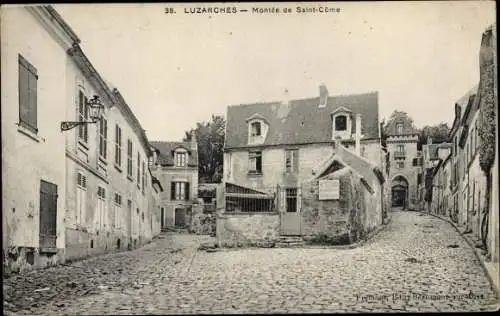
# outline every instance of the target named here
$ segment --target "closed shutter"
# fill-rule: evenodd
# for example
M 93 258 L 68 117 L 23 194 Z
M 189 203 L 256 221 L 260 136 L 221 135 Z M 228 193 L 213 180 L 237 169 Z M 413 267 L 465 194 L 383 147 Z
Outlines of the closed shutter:
M 190 189 L 190 183 L 186 182 L 185 184 L 184 182 L 185 188 L 185 200 L 189 200 L 190 198 L 189 199 Z
M 294 150 L 292 151 L 293 153 L 293 170 L 294 172 L 298 172 L 298 162 L 299 164 L 298 156 L 298 152 L 299 154 L 298 150 Z
M 171 200 L 175 200 L 175 182 L 171 182 Z
M 18 71 L 19 69 L 18 80 L 19 104 L 19 124 L 35 133 L 38 131 L 37 126 L 37 81 L 38 77 L 36 68 L 20 55 L 18 57 L 19 64 Z
M 40 228 L 39 232 L 40 238 L 40 247 L 56 247 L 56 232 L 57 210 L 57 185 L 41 180 L 40 185 Z

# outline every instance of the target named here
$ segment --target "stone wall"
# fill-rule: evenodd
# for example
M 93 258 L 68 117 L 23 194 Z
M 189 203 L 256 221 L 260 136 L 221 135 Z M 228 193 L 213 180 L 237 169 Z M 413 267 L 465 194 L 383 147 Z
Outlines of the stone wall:
M 217 242 L 219 247 L 231 247 L 256 246 L 272 242 L 276 242 L 279 238 L 280 218 L 278 213 L 259 213 L 241 214 L 243 213 L 233 214 L 224 213 L 222 214 L 217 214 L 216 227 Z
M 361 238 L 381 225 L 383 221 L 382 214 L 385 195 L 382 186 L 377 183 L 370 183 L 370 190 L 363 184 L 359 175 L 349 167 L 345 167 L 326 176 L 303 183 L 302 195 L 302 208 L 301 212 L 302 222 L 302 233 L 305 240 L 325 238 L 332 244 L 345 244 L 357 242 Z M 319 180 L 339 180 L 340 188 L 339 200 L 319 200 Z
M 360 181 L 360 177 L 353 172 L 352 169 L 346 167 L 322 178 L 312 180 L 303 184 L 302 211 L 302 233 L 305 240 L 323 236 L 335 243 L 352 243 L 357 241 L 364 233 L 364 224 L 366 220 L 365 192 Z M 325 179 L 331 180 L 335 179 L 340 181 L 340 195 L 338 200 L 319 200 L 319 181 Z

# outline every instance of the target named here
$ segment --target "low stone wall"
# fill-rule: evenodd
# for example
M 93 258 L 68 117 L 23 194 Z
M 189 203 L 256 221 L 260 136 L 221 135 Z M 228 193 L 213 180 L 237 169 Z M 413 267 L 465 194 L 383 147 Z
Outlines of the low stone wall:
M 364 187 L 360 180 L 360 177 L 349 168 L 343 168 L 322 178 L 303 183 L 302 211 L 302 233 L 306 241 L 316 240 L 320 239 L 325 240 L 332 244 L 347 244 L 356 242 L 366 234 L 365 225 L 368 220 L 366 212 L 366 199 L 365 194 L 370 194 Z M 319 180 L 325 179 L 332 180 L 334 179 L 339 180 L 339 200 L 319 200 Z
M 236 213 L 232 214 L 228 213 L 217 214 L 216 229 L 217 242 L 219 247 L 231 247 L 258 246 L 264 244 L 277 242 L 279 238 L 280 218 L 279 213 Z
M 3 272 L 5 277 L 13 273 L 23 272 L 57 265 L 64 262 L 64 249 L 57 249 L 53 252 L 47 253 L 40 253 L 40 248 L 28 247 L 9 247 L 3 250 Z
M 201 235 L 214 235 L 216 231 L 216 218 L 215 214 L 210 214 L 198 213 L 193 215 L 191 226 L 193 233 Z

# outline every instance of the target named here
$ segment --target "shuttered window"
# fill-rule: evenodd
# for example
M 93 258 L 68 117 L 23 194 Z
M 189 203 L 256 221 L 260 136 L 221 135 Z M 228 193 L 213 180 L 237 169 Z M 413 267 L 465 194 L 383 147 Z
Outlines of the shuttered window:
M 137 156 L 137 187 L 140 188 L 141 179 L 140 174 L 141 169 L 140 166 L 140 154 L 138 151 Z
M 287 173 L 291 173 L 299 171 L 298 170 L 298 150 L 294 149 L 295 150 L 285 150 L 285 170 Z
M 76 210 L 75 219 L 77 224 L 83 225 L 85 224 L 86 208 L 86 199 L 87 185 L 86 176 L 79 172 L 77 175 L 76 201 Z
M 23 57 L 19 54 L 18 59 L 18 82 L 19 104 L 19 124 L 34 133 L 38 133 L 37 122 L 37 84 L 38 76 L 37 69 L 32 65 Z
M 144 195 L 145 191 L 145 181 L 146 183 L 145 178 L 145 163 L 143 160 L 142 165 L 142 192 Z
M 129 139 L 127 142 L 127 175 L 130 177 L 132 177 L 133 172 L 132 155 L 133 150 L 132 143 Z
M 78 98 L 78 121 L 82 122 L 87 121 L 88 121 L 88 105 L 87 98 L 82 91 L 79 91 Z M 88 142 L 88 126 L 87 124 L 83 124 L 78 126 L 78 136 L 80 140 L 86 143 Z
M 117 193 L 115 193 L 114 198 L 114 220 L 115 228 L 120 228 L 123 226 L 122 223 L 122 217 L 123 219 L 122 210 L 122 198 L 121 194 Z
M 120 167 L 121 167 L 121 160 L 122 142 L 122 133 L 121 129 L 117 124 L 115 127 L 115 164 Z
M 40 217 L 39 221 L 40 225 L 39 235 L 40 239 L 40 247 L 47 247 L 56 248 L 56 239 L 57 231 L 56 233 L 57 213 L 57 185 L 41 180 L 40 183 Z
M 103 159 L 107 159 L 107 120 L 103 118 L 100 122 L 99 127 L 99 154 Z
M 190 189 L 189 182 L 171 182 L 171 200 L 181 200 L 181 201 L 185 200 L 189 200 L 189 191 Z

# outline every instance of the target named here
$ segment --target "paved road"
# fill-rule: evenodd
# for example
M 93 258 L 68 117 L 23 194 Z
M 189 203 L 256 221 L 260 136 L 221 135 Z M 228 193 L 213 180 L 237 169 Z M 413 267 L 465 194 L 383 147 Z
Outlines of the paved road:
M 7 310 L 18 310 L 15 314 L 168 314 L 245 313 L 366 312 L 393 312 L 468 311 L 491 310 L 488 306 L 496 300 L 486 275 L 468 245 L 448 223 L 433 217 L 413 212 L 395 212 L 388 227 L 363 246 L 353 249 L 334 249 L 298 248 L 229 250 L 211 253 L 196 250 L 198 243 L 210 240 L 209 236 L 166 235 L 143 248 L 126 253 L 114 254 L 76 263 L 69 266 L 49 269 L 11 278 L 4 281 L 4 292 L 8 301 Z M 50 290 L 32 292 L 46 287 Z M 19 310 L 22 306 L 29 309 Z

